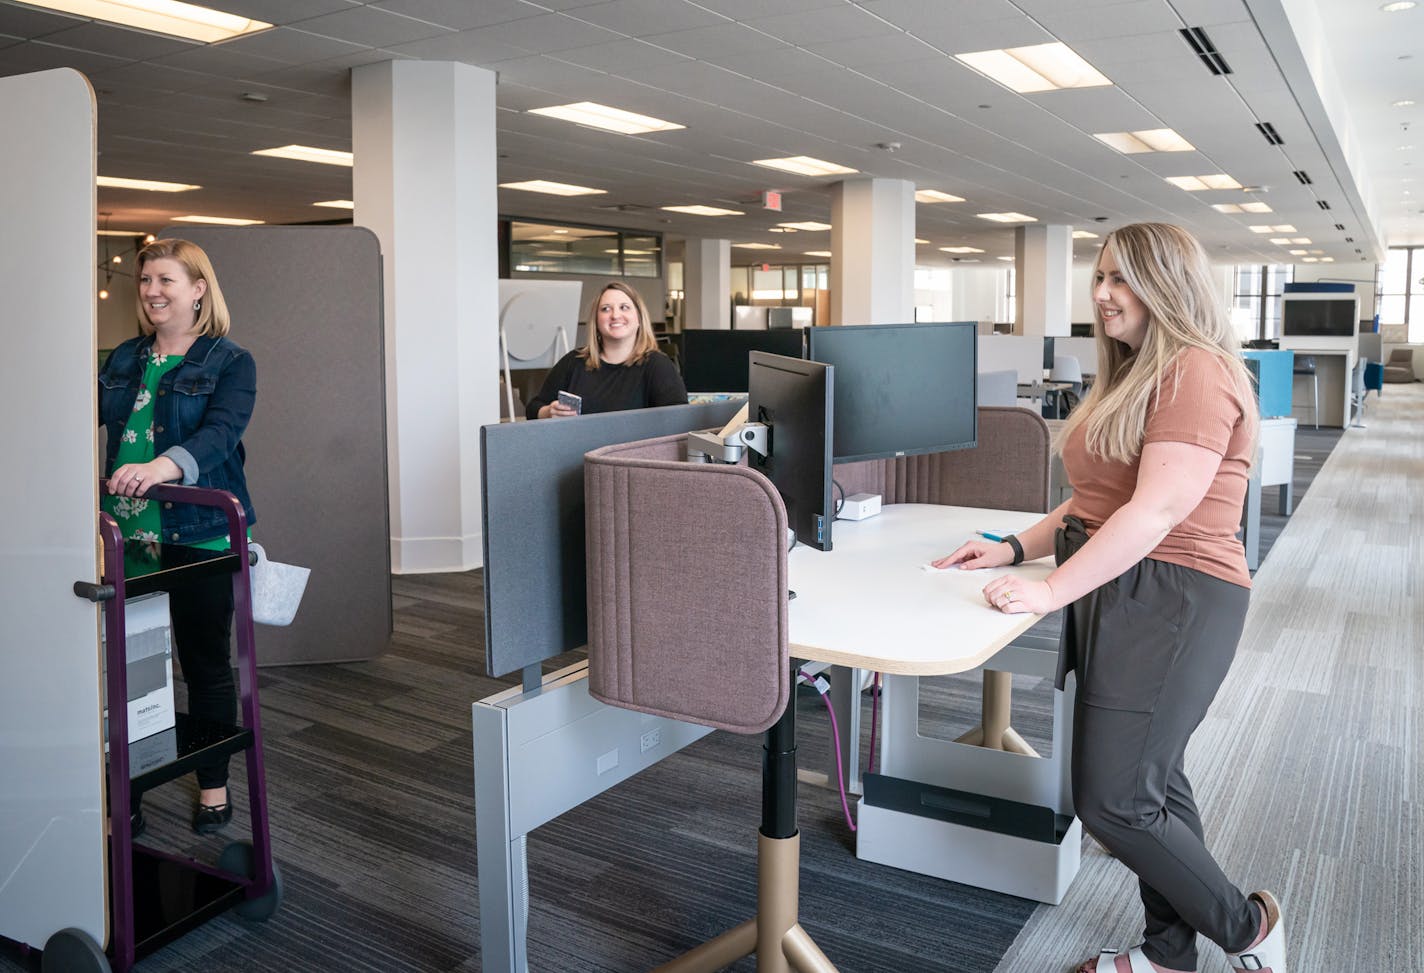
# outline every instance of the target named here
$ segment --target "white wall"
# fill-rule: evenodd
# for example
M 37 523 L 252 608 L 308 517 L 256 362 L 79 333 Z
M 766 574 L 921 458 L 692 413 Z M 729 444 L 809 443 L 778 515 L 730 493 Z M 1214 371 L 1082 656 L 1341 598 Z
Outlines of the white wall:
M 969 320 L 1008 321 L 1009 317 L 1007 294 L 1008 267 L 953 267 L 951 271 L 951 320 L 961 321 Z

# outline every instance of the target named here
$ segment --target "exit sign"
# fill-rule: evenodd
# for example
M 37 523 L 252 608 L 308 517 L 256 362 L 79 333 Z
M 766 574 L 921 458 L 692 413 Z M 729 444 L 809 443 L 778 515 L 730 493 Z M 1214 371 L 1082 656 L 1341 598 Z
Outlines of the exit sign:
M 761 195 L 763 208 L 772 211 L 780 212 L 782 208 L 781 201 L 781 192 L 777 191 L 763 191 Z

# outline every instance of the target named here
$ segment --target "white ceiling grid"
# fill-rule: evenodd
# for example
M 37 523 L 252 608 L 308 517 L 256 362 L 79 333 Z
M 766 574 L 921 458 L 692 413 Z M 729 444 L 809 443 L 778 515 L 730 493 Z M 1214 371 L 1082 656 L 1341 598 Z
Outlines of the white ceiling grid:
M 202 190 L 175 196 L 105 188 L 99 206 L 117 222 L 155 226 L 181 211 L 257 217 L 272 222 L 321 221 L 331 216 L 310 203 L 351 195 L 347 169 L 251 156 L 254 149 L 295 142 L 350 149 L 349 69 L 395 57 L 460 60 L 498 72 L 500 181 L 540 177 L 604 188 L 607 195 L 566 199 L 501 190 L 502 210 L 532 217 L 776 243 L 791 253 L 827 247 L 828 233 L 768 234 L 777 221 L 830 217 L 830 180 L 787 175 L 747 164 L 758 158 L 807 154 L 966 197 L 967 202 L 918 206 L 918 234 L 938 245 L 977 245 L 993 256 L 1012 252 L 1012 229 L 978 220 L 976 213 L 1016 209 L 1048 222 L 1109 226 L 1133 219 L 1175 219 L 1197 232 L 1222 261 L 1284 260 L 1283 250 L 1245 228 L 1252 223 L 1291 223 L 1340 262 L 1357 260 L 1356 245 L 1372 256 L 1378 239 L 1353 211 L 1328 157 L 1316 137 L 1329 123 L 1305 116 L 1244 0 L 482 0 L 212 0 L 211 6 L 278 24 L 273 30 L 217 45 L 199 45 L 0 2 L 0 75 L 69 65 L 89 73 L 99 95 L 101 173 L 203 184 Z M 953 54 L 1054 41 L 1065 41 L 1111 79 L 1114 86 L 1018 95 L 957 63 Z M 687 129 L 632 138 L 526 114 L 528 108 L 589 99 L 675 121 Z M 1196 146 L 1195 152 L 1120 156 L 1091 134 L 1172 126 Z M 1226 172 L 1267 192 L 1182 192 L 1163 177 Z M 1213 77 L 1178 33 L 1185 26 L 1203 27 L 1235 73 Z M 659 206 L 694 202 L 736 204 L 747 216 L 713 219 L 663 212 Z M 1378 44 L 1380 24 L 1356 15 L 1350 28 L 1356 48 Z M 1221 215 L 1212 203 L 1267 200 L 1272 214 Z M 758 189 L 785 190 L 783 214 L 753 208 Z M 1389 109 L 1370 103 L 1370 123 L 1389 137 Z M 1257 120 L 1272 122 L 1286 144 L 1273 147 L 1255 129 Z M 1353 47 L 1338 59 L 1343 73 L 1362 70 Z M 1291 170 L 1308 171 L 1316 184 L 1301 186 Z

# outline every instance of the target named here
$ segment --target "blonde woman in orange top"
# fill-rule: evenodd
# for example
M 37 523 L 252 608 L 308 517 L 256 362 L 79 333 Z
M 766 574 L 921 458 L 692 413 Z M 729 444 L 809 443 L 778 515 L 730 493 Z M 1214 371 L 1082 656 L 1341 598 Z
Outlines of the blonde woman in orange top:
M 1074 806 L 1085 827 L 1138 876 L 1145 916 L 1144 943 L 1121 951 L 1108 949 L 1076 968 L 1082 973 L 1165 973 L 1197 971 L 1197 933 L 1222 946 L 1233 969 L 1287 973 L 1281 908 L 1271 892 L 1242 893 L 1208 851 L 1184 765 L 1185 749 L 1230 667 L 1244 624 L 1251 582 L 1237 530 L 1256 444 L 1258 410 L 1223 302 L 1213 286 L 1207 255 L 1198 241 L 1179 226 L 1135 223 L 1108 235 L 1092 276 L 1100 370 L 1096 382 L 1057 439 L 1074 495 L 1032 528 L 999 544 L 973 540 L 935 564 L 939 566 L 995 567 L 1056 554 L 1058 567 L 1041 583 L 1004 575 L 982 590 L 991 608 L 1007 613 L 1065 610 L 1057 686 L 1062 689 L 1068 671 L 1076 675 L 1072 767 Z

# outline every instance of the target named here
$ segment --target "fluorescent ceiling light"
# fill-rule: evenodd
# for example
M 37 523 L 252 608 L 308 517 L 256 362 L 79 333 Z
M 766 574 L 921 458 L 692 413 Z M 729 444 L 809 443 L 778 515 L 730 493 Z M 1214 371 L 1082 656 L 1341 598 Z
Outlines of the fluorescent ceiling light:
M 337 199 L 312 203 L 313 206 L 331 208 L 350 210 L 354 210 L 354 201 Z
M 621 251 L 616 248 L 604 249 L 603 253 L 612 254 L 622 253 L 626 255 L 651 255 L 657 252 L 653 250 L 639 249 L 625 249 Z M 565 251 L 540 251 L 542 253 L 546 252 L 561 255 L 565 255 Z
M 348 151 L 332 150 L 294 144 L 285 146 L 254 151 L 250 154 L 349 167 L 353 166 L 353 154 Z
M 1277 245 L 1288 245 L 1292 242 L 1289 238 L 1281 237 L 1270 238 L 1270 243 Z
M 143 237 L 149 235 L 144 231 L 118 230 L 101 229 L 97 231 L 97 236 L 110 237 L 123 237 L 130 238 Z
M 1253 225 L 1249 227 L 1251 232 L 1260 234 L 1273 233 L 1292 233 L 1296 232 L 1296 228 L 1292 225 L 1288 224 L 1281 224 L 1279 225 Z
M 1402 99 L 1404 100 L 1399 100 L 1392 103 L 1392 107 L 1401 108 L 1411 107 L 1415 105 L 1415 101 L 1410 99 Z
M 98 176 L 95 183 L 100 187 L 130 189 L 160 192 L 179 192 L 200 189 L 200 185 L 184 184 L 151 180 L 134 179 L 105 176 Z
M 965 202 L 964 198 L 937 190 L 917 190 L 915 193 L 916 202 L 927 203 L 958 202 Z
M 606 194 L 605 190 L 598 189 L 544 180 L 529 180 L 525 181 L 498 184 L 500 188 L 542 193 L 559 196 L 574 196 L 600 194 Z
M 778 224 L 778 227 L 795 230 L 810 231 L 823 231 L 833 229 L 831 224 L 813 221 L 804 221 L 800 222 L 785 222 Z
M 1009 262 L 1013 262 L 1017 258 L 1010 256 L 999 256 L 997 259 L 1001 261 Z
M 919 238 L 915 238 L 914 241 L 917 244 L 928 244 L 931 242 L 927 239 Z
M 1242 212 L 1257 214 L 1273 212 L 1272 208 L 1266 202 L 1256 201 L 1239 204 Z
M 1234 214 L 1243 212 L 1242 206 L 1237 204 L 1213 204 L 1212 208 L 1218 212 Z
M 1320 262 L 1334 262 L 1334 258 L 1327 256 L 1320 258 Z
M 1320 258 L 1307 256 L 1300 259 L 1304 262 L 1318 262 Z
M 1171 177 L 1166 177 L 1166 181 L 1186 191 L 1192 192 L 1216 189 L 1242 189 L 1241 184 L 1227 174 L 1213 174 L 1211 175 Z
M 1084 230 L 1075 230 L 1072 234 L 1072 239 L 1095 239 L 1099 237 L 1099 234 Z
M 1053 42 L 1044 44 L 1001 50 L 993 50 L 954 55 L 958 60 L 1017 93 L 1027 93 L 1065 88 L 1077 88 L 1109 85 L 1113 83 L 1063 43 Z
M 1194 151 L 1194 146 L 1173 130 L 1169 128 L 1129 132 L 1097 133 L 1093 136 L 1123 154 L 1136 154 L 1150 152 L 1169 152 Z
M 808 256 L 831 258 L 833 255 L 832 251 L 824 251 L 818 250 L 816 251 L 806 251 L 804 255 Z
M 979 218 L 1002 223 L 1027 222 L 1037 222 L 1036 218 L 1015 212 L 1008 212 L 1006 213 L 985 213 L 977 214 Z
M 1301 249 L 1293 249 L 1288 251 L 1290 255 L 1297 256 L 1302 256 L 1307 255 L 1308 251 Z
M 662 206 L 661 210 L 687 214 L 714 217 L 719 216 L 746 215 L 741 211 L 732 210 L 718 207 L 697 204 L 695 205 L 669 206 Z
M 213 43 L 268 29 L 273 24 L 175 0 L 23 0 L 27 5 L 53 10 L 156 33 L 179 37 L 203 43 Z
M 1319 249 L 1315 249 L 1310 251 L 1311 254 L 1319 255 L 1323 255 L 1324 251 Z
M 730 245 L 735 248 L 758 250 L 771 250 L 780 249 L 779 245 L 760 243 L 734 243 Z
M 1307 245 L 1312 243 L 1312 239 L 1307 237 L 1297 237 L 1291 239 L 1291 243 L 1299 245 Z
M 943 252 L 960 254 L 979 253 L 985 253 L 983 249 L 966 246 L 954 246 L 952 247 L 942 247 L 937 248 Z
M 172 218 L 174 222 L 237 226 L 258 225 L 265 221 L 258 220 L 200 215 L 186 215 Z
M 781 234 L 794 233 L 798 231 L 796 229 L 784 226 L 778 226 L 774 227 L 768 228 L 768 232 Z
M 855 174 L 858 170 L 822 160 L 804 156 L 773 159 L 755 160 L 753 164 L 804 176 L 817 176 Z
M 528 113 L 557 118 L 578 124 L 622 134 L 641 134 L 649 132 L 685 129 L 683 125 L 593 102 L 579 102 L 570 104 L 528 110 Z
M 1392 0 L 1381 5 L 1379 9 L 1383 12 L 1399 12 L 1411 9 L 1416 6 L 1415 0 Z

